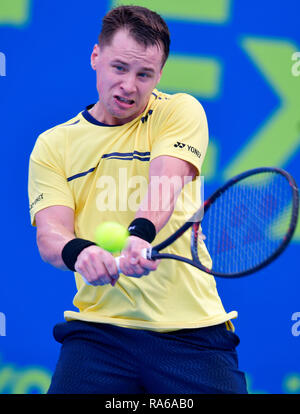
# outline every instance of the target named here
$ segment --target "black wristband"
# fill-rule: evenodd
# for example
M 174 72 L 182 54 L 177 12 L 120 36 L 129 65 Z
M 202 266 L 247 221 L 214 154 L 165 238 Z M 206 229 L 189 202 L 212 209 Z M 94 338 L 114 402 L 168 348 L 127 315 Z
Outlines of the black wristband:
M 79 238 L 75 238 L 66 243 L 66 244 L 63 249 L 61 255 L 63 260 L 65 264 L 70 270 L 75 271 L 75 267 L 74 267 L 77 260 L 78 255 L 80 254 L 83 249 L 92 245 L 96 245 L 95 243 L 84 239 Z
M 145 218 L 137 218 L 132 221 L 129 226 L 128 229 L 130 235 L 133 235 L 145 240 L 150 243 L 155 239 L 156 235 L 156 229 L 153 223 L 149 220 Z

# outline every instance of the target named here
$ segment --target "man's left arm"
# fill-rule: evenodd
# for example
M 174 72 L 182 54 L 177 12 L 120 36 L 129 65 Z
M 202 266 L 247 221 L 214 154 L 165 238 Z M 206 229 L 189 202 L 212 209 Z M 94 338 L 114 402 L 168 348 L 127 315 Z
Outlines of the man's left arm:
M 172 99 L 168 100 L 162 109 L 163 113 L 158 113 L 157 118 L 153 124 L 150 168 L 149 169 L 149 182 L 146 194 L 140 205 L 135 217 L 149 220 L 152 224 L 152 237 L 154 232 L 153 224 L 157 233 L 166 225 L 174 210 L 178 198 L 184 186 L 193 179 L 196 175 L 200 174 L 208 143 L 208 126 L 205 111 L 199 101 L 190 95 L 184 93 L 175 95 Z M 141 257 L 141 250 L 151 246 L 148 242 L 139 237 L 130 236 L 130 242 L 127 248 L 123 252 L 129 260 L 124 261 L 127 272 L 135 272 L 138 278 L 151 270 L 155 270 L 160 261 L 150 261 Z M 157 266 L 153 269 L 149 268 L 151 264 Z M 151 230 L 150 223 L 146 231 Z M 131 260 L 134 265 L 129 265 Z
M 149 171 L 149 182 L 147 191 L 134 218 L 143 218 L 152 222 L 157 233 L 166 225 L 175 208 L 176 202 L 184 186 L 194 178 L 197 174 L 197 169 L 190 162 L 171 156 L 163 155 L 155 158 L 151 161 Z M 150 247 L 150 243 L 136 236 L 130 236 L 128 247 L 121 253 L 126 256 L 128 260 L 122 262 L 124 273 L 137 277 L 145 275 L 157 268 L 159 261 L 154 263 L 141 257 L 141 250 Z
M 157 233 L 165 226 L 174 210 L 176 202 L 183 188 L 188 182 L 192 181 L 197 174 L 196 168 L 189 162 L 172 156 L 162 155 L 152 160 L 150 164 L 149 175 L 149 183 L 147 192 L 136 214 L 136 218 L 142 217 L 151 221 L 154 225 Z

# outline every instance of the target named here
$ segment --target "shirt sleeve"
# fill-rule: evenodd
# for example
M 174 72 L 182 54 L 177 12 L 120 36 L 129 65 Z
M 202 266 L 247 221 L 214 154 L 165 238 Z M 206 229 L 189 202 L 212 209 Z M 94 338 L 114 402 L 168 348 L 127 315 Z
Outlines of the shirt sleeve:
M 158 156 L 165 155 L 173 156 L 187 161 L 196 167 L 199 176 L 201 173 L 201 169 L 206 153 L 208 142 L 208 130 L 207 119 L 203 108 L 199 101 L 190 95 L 186 94 L 176 94 L 166 104 L 160 113 L 155 123 L 157 125 L 154 130 L 150 161 Z
M 63 143 L 65 138 L 59 133 L 54 131 L 49 134 L 43 133 L 37 140 L 30 156 L 29 164 L 28 185 L 29 207 L 31 221 L 31 225 L 35 225 L 35 216 L 37 212 L 47 207 L 58 205 L 66 206 L 74 209 L 74 199 L 66 178 L 65 171 L 65 165 Z

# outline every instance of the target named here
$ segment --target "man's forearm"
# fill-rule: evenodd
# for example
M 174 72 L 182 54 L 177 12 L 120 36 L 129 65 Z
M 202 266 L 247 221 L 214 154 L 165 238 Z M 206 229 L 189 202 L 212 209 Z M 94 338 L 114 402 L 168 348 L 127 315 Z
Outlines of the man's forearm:
M 68 270 L 68 269 L 63 260 L 61 254 L 63 248 L 67 242 L 75 238 L 75 235 L 70 232 L 61 225 L 57 225 L 53 226 L 49 225 L 47 232 L 37 232 L 37 243 L 41 257 L 45 262 L 50 264 L 59 269 L 64 270 Z
M 135 218 L 141 217 L 146 218 L 154 224 L 157 233 L 164 227 L 170 218 L 174 210 L 178 198 L 185 185 L 192 181 L 197 174 L 197 170 L 193 165 L 186 161 L 170 156 L 163 156 L 165 155 L 154 158 L 150 163 L 149 176 L 149 183 L 147 192 L 136 214 Z
M 173 212 L 179 195 L 183 187 L 183 184 L 181 180 L 177 180 L 177 182 L 172 182 L 171 186 L 167 179 L 158 181 L 154 180 L 150 182 L 147 192 L 136 214 L 135 218 L 143 217 L 149 220 L 154 224 L 157 233 L 166 225 Z

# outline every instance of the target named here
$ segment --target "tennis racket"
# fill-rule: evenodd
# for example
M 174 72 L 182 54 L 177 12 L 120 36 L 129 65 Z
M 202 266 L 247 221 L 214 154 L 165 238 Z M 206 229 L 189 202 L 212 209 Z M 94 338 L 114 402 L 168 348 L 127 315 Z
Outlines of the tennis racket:
M 143 256 L 149 260 L 164 259 L 171 259 L 190 264 L 202 271 L 218 277 L 229 278 L 235 278 L 251 274 L 263 268 L 272 262 L 285 250 L 292 238 L 297 224 L 299 205 L 299 195 L 298 188 L 294 179 L 288 172 L 279 168 L 264 167 L 249 170 L 232 178 L 209 197 L 201 208 L 184 224 L 173 234 L 161 243 L 143 252 Z M 191 237 L 190 242 L 191 258 L 160 252 L 173 243 L 191 228 Z M 204 242 L 213 264 L 205 267 L 201 262 L 203 254 Z M 202 241 L 202 232 L 206 238 Z

